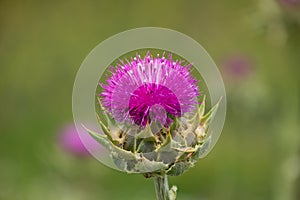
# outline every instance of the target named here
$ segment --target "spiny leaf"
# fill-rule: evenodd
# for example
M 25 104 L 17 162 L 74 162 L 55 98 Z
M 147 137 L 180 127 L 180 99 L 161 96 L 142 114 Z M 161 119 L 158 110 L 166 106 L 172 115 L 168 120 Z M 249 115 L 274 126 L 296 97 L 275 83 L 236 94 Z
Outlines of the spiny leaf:
M 202 102 L 197 111 L 193 117 L 187 120 L 190 123 L 186 124 L 190 127 L 187 128 L 194 128 L 198 125 L 199 119 L 200 118 L 202 117 L 205 111 L 205 104 L 206 96 L 204 96 Z
M 146 153 L 153 152 L 155 149 L 155 141 L 147 140 L 143 139 L 139 144 L 136 151 L 139 153 L 144 152 L 142 153 Z
M 193 166 L 193 163 L 189 162 L 177 162 L 179 163 L 175 163 L 167 172 L 168 175 L 173 176 L 177 176 L 181 175 L 185 172 L 191 167 Z
M 186 138 L 188 134 L 188 133 L 193 132 L 194 132 L 194 131 L 197 127 L 199 124 L 200 117 L 198 113 L 196 113 L 196 115 L 190 120 L 187 121 L 190 123 L 187 123 L 187 130 L 185 131 L 183 135 L 185 135 Z
M 100 107 L 104 114 L 108 123 L 109 121 L 114 122 L 114 120 L 110 117 L 109 113 L 108 115 L 107 113 L 101 102 L 101 99 L 98 97 L 97 99 Z
M 200 119 L 200 124 L 208 124 L 212 119 L 217 111 L 217 110 L 222 99 L 222 96 L 214 107 L 213 105 L 213 108 L 202 117 Z
M 82 125 L 87 131 L 97 142 L 101 144 L 109 150 L 111 147 L 111 142 L 107 137 L 106 135 L 99 134 L 92 131 L 87 128 L 83 125 Z
M 173 131 L 173 136 L 172 140 L 173 138 L 172 143 L 174 144 L 173 147 L 179 147 L 177 148 L 182 147 L 186 147 L 187 145 L 186 140 L 182 137 L 183 136 L 176 131 Z
M 156 152 L 168 151 L 171 150 L 171 145 L 172 137 L 170 131 L 171 130 L 167 130 L 167 135 L 165 140 L 156 150 Z
M 127 162 L 124 158 L 120 158 L 116 152 L 112 152 L 112 154 L 111 155 L 115 165 L 121 170 L 123 171 L 127 171 L 127 164 L 128 160 Z
M 203 116 L 203 115 L 205 111 L 206 96 L 207 95 L 204 95 L 201 105 L 199 107 L 198 112 L 199 116 Z
M 174 149 L 181 152 L 187 153 L 191 153 L 196 151 L 196 149 L 192 147 L 187 147 L 185 148 L 172 148 Z
M 207 135 L 205 131 L 206 127 L 202 126 L 204 125 L 199 125 L 195 130 L 196 139 L 198 144 L 203 142 L 205 139 Z
M 85 127 L 85 128 L 94 139 L 111 151 L 111 152 L 114 162 L 119 169 L 125 171 L 129 173 L 135 173 L 160 170 L 167 168 L 167 165 L 162 162 L 159 162 L 151 161 L 146 158 L 140 154 L 135 154 L 130 151 L 127 151 L 120 148 L 116 146 L 110 141 L 108 139 L 106 135 L 102 135 L 94 132 L 90 130 Z M 132 171 L 127 169 L 128 165 L 128 163 L 136 163 Z
M 146 158 L 142 156 L 137 163 L 134 168 L 135 170 L 135 172 L 152 172 L 164 169 L 166 169 L 168 166 L 162 162 L 152 161 L 151 161 Z
M 103 130 L 104 134 L 106 135 L 109 140 L 113 142 L 112 135 L 111 137 L 110 131 L 102 121 L 97 113 L 97 118 L 102 130 Z
M 179 125 L 178 120 L 176 117 L 173 119 L 173 122 L 170 128 L 171 132 L 172 131 L 176 130 Z
M 147 123 L 145 128 L 142 130 L 137 134 L 137 138 L 153 138 L 154 136 L 153 134 L 149 123 Z
M 90 130 L 85 127 L 85 128 L 94 139 L 111 151 L 118 153 L 119 157 L 130 160 L 135 159 L 137 159 L 135 155 L 132 152 L 124 150 L 118 147 L 111 142 L 107 137 L 107 136 L 100 134 L 94 132 Z
M 196 145 L 195 149 L 196 149 L 195 153 L 193 154 L 191 158 L 194 163 L 198 161 L 204 154 L 208 149 L 211 143 L 211 136 L 207 138 L 203 144 Z
M 103 115 L 105 116 L 107 122 L 107 126 L 111 133 L 111 135 L 116 135 L 115 131 L 116 132 L 117 131 L 116 127 L 117 127 L 115 120 L 107 113 L 101 102 L 101 100 L 98 96 L 98 102 L 102 111 L 103 111 Z

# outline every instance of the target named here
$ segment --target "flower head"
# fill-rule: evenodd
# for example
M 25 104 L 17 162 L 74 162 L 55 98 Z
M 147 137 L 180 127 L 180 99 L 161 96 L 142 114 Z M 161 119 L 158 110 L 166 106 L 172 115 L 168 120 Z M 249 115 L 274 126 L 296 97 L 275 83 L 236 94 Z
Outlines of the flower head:
M 129 120 L 139 125 L 144 126 L 152 121 L 156 120 L 165 125 L 169 124 L 172 117 L 177 117 L 196 108 L 198 92 L 197 81 L 191 75 L 189 69 L 191 65 L 187 64 L 183 65 L 181 61 L 173 61 L 171 54 L 166 58 L 163 56 L 152 57 L 149 52 L 143 59 L 139 54 L 126 63 L 122 61 L 116 68 L 111 67 L 112 76 L 107 79 L 107 84 L 101 84 L 104 90 L 101 94 L 102 98 L 102 103 L 105 109 L 109 111 L 113 118 L 120 122 Z
M 106 84 L 100 84 L 104 89 L 99 100 L 100 105 L 107 122 L 102 121 L 101 117 L 98 117 L 99 123 L 104 134 L 99 134 L 86 128 L 90 135 L 108 150 L 111 158 L 117 168 L 128 173 L 142 173 L 146 177 L 161 176 L 165 174 L 176 176 L 180 175 L 192 167 L 206 150 L 210 143 L 210 137 L 207 137 L 207 133 L 210 122 L 217 110 L 218 103 L 205 114 L 205 96 L 200 106 L 197 101 L 198 91 L 197 82 L 191 75 L 189 70 L 190 64 L 182 64 L 182 62 L 173 60 L 171 54 L 167 58 L 158 56 L 154 58 L 148 53 L 143 59 L 139 55 L 124 64 L 123 60 L 117 67 L 110 67 L 112 74 L 108 79 Z M 130 121 L 129 126 L 123 126 L 123 121 Z M 153 127 L 157 128 L 156 124 L 161 125 L 157 129 L 153 131 Z M 156 121 L 161 123 L 152 123 Z

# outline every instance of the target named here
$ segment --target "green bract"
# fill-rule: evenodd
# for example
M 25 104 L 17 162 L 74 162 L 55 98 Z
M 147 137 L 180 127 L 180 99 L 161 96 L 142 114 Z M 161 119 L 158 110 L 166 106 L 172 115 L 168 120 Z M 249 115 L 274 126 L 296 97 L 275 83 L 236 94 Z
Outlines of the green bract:
M 107 125 L 102 122 L 99 117 L 99 122 L 104 134 L 101 134 L 88 130 L 89 134 L 108 150 L 113 161 L 118 169 L 127 173 L 140 173 L 147 177 L 170 175 L 173 176 L 178 176 L 182 174 L 195 164 L 206 150 L 210 142 L 210 138 L 207 133 L 211 121 L 217 110 L 220 101 L 210 110 L 205 114 L 205 97 L 202 104 L 198 108 L 197 112 L 191 118 L 174 118 L 174 120 L 170 127 L 166 128 L 164 127 L 156 134 L 152 133 L 149 123 L 145 128 L 138 130 L 135 135 L 127 134 L 127 129 L 122 129 L 118 127 L 108 114 L 106 114 L 108 121 Z

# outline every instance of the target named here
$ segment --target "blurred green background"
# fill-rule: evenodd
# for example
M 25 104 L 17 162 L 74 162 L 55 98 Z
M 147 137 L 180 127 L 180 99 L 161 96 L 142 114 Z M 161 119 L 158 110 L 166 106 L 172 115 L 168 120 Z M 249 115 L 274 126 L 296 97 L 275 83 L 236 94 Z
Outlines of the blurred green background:
M 300 145 L 299 110 L 300 40 L 300 2 L 289 0 L 276 1 L 270 0 L 245 1 L 235 0 L 219 1 L 215 0 L 207 1 L 123 1 L 119 0 L 103 1 L 14 1 L 0 0 L 0 95 L 1 101 L 0 124 L 0 200 L 80 200 L 84 199 L 95 200 L 121 200 L 155 199 L 153 180 L 137 175 L 127 175 L 108 168 L 89 156 L 78 156 L 66 151 L 60 147 L 57 138 L 61 128 L 72 121 L 71 97 L 73 84 L 77 70 L 85 57 L 97 44 L 113 34 L 135 27 L 154 26 L 169 28 L 182 32 L 192 37 L 205 47 L 217 64 L 223 76 L 228 96 L 228 109 L 225 127 L 219 141 L 212 152 L 187 173 L 180 177 L 170 178 L 170 183 L 179 186 L 178 200 L 300 200 Z

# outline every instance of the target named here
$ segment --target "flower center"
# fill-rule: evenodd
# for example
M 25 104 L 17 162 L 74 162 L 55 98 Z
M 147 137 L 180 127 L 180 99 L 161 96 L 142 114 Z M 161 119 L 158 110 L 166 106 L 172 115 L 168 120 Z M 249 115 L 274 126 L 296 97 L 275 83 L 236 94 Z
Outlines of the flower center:
M 170 115 L 175 116 L 180 116 L 181 110 L 180 104 L 175 94 L 169 89 L 165 86 L 153 83 L 147 83 L 137 88 L 132 94 L 129 101 L 129 114 L 136 124 L 144 126 L 149 122 L 157 120 L 164 125 L 168 124 L 169 120 L 171 120 L 164 116 Z

